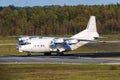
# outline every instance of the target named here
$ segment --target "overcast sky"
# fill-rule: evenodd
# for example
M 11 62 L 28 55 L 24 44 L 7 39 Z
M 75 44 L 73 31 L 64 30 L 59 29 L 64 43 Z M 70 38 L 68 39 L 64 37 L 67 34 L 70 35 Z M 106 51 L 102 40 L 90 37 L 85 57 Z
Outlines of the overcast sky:
M 89 5 L 96 5 L 100 4 L 98 5 L 103 4 L 113 4 L 120 3 L 120 0 L 0 0 L 0 6 L 7 6 L 12 5 L 21 7 L 28 6 L 39 6 L 54 5 L 62 5 L 60 6 L 67 5 L 82 5 L 80 4 Z

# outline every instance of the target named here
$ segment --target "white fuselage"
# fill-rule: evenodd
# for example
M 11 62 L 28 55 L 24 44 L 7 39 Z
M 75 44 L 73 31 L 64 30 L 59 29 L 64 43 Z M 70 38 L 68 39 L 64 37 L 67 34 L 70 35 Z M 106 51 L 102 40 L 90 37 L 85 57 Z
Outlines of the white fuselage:
M 44 52 L 42 53 L 51 52 L 56 52 L 58 47 L 63 53 L 65 51 L 70 51 L 76 49 L 81 46 L 85 45 L 85 44 L 89 42 L 87 41 L 88 42 L 82 41 L 78 42 L 70 45 L 70 49 L 68 50 L 67 50 L 65 46 L 63 45 L 57 44 L 59 45 L 55 48 L 53 48 L 53 43 L 52 45 L 53 39 L 54 38 L 48 38 L 50 39 L 46 38 L 39 38 L 41 39 L 37 38 L 33 38 L 35 39 L 30 39 L 26 41 L 31 44 L 23 45 L 18 45 L 18 48 L 19 52 Z
M 26 41 L 30 43 L 31 44 L 23 45 L 18 45 L 18 48 L 20 52 L 50 52 L 50 43 L 52 39 L 41 39 L 43 38 L 40 39 L 36 38 L 38 39 L 34 38 L 36 39 L 30 39 Z

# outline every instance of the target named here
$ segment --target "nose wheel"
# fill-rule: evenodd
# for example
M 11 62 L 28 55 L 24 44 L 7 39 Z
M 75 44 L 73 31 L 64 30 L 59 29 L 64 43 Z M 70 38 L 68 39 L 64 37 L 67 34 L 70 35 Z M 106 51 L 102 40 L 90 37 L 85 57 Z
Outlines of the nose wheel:
M 29 52 L 28 51 L 27 56 L 31 56 L 32 54 L 33 53 Z

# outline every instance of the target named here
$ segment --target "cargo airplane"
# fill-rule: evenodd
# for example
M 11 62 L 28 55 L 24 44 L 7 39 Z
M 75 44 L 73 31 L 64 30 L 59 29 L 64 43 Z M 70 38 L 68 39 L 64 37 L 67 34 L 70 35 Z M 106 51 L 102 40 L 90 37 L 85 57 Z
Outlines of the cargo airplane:
M 18 39 L 18 44 L 17 48 L 19 52 L 27 52 L 29 56 L 30 55 L 32 54 L 30 53 L 37 52 L 44 53 L 44 55 L 51 55 L 52 52 L 54 52 L 58 55 L 63 55 L 63 52 L 70 51 L 74 50 L 90 42 L 94 41 L 96 40 L 94 39 L 99 37 L 99 33 L 97 31 L 96 25 L 96 21 L 95 16 L 90 16 L 90 18 L 87 26 L 86 29 L 85 29 L 77 34 L 74 35 L 68 38 L 64 37 L 66 38 L 54 37 L 48 37 L 32 36 L 14 36 L 12 37 L 17 37 Z

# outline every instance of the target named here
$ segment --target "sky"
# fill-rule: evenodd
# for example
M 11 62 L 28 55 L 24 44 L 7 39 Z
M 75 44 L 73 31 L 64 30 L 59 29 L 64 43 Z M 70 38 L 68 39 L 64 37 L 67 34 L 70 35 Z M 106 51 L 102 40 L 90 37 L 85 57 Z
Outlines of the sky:
M 6 6 L 13 5 L 19 7 L 23 7 L 28 6 L 32 7 L 33 6 L 39 6 L 54 5 L 62 5 L 60 6 L 67 5 L 94 5 L 109 4 L 114 4 L 119 3 L 120 5 L 120 0 L 0 0 L 0 6 Z

